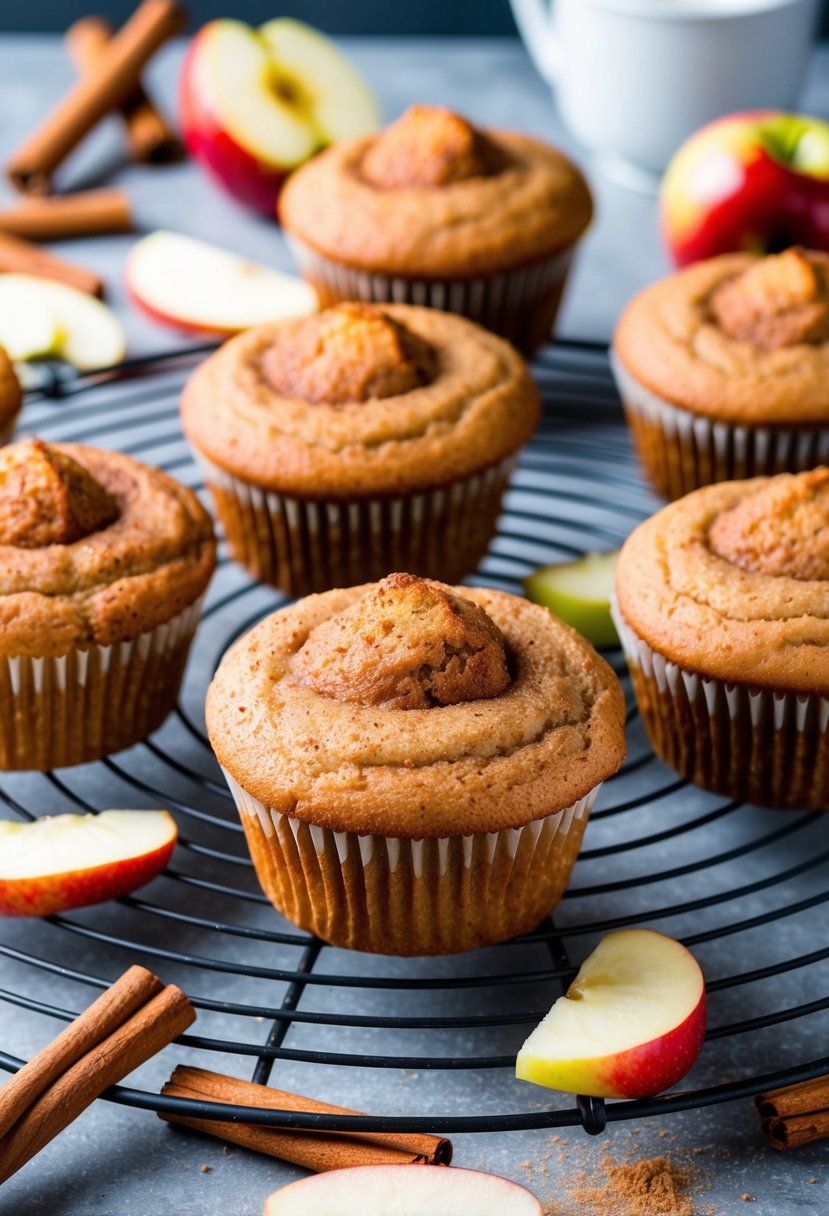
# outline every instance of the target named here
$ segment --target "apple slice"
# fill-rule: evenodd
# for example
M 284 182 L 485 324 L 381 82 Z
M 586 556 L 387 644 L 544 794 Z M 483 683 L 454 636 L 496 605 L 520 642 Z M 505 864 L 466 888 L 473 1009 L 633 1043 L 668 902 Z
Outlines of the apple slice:
M 161 810 L 141 811 L 111 810 L 98 814 L 45 816 L 31 822 L 0 821 L 0 914 L 11 916 L 46 916 L 72 908 L 101 902 L 132 892 L 162 872 L 177 841 L 177 824 L 168 812 Z
M 524 587 L 528 598 L 548 608 L 568 624 L 572 626 L 597 647 L 619 646 L 619 640 L 610 612 L 610 601 L 613 590 L 618 551 L 603 553 L 588 553 L 581 559 L 571 562 L 546 566 L 538 570 L 524 580 Z
M 43 343 L 46 337 L 45 320 L 54 335 L 48 350 L 36 352 L 53 355 L 81 369 L 104 367 L 118 363 L 123 359 L 126 347 L 123 329 L 111 309 L 100 301 L 64 284 L 25 274 L 7 273 L 0 275 L 0 318 L 13 317 L 12 324 L 24 332 L 41 333 Z
M 54 315 L 45 309 L 37 310 L 30 309 L 22 312 L 7 310 L 0 311 L 0 344 L 14 363 L 39 357 L 45 357 L 54 351 L 57 345 L 60 332 Z
M 373 131 L 380 121 L 376 98 L 360 74 L 329 39 L 313 28 L 289 18 L 279 18 L 256 30 L 236 20 L 214 20 L 204 26 L 190 44 L 182 70 L 179 99 L 182 130 L 189 149 L 236 198 L 274 219 L 279 191 L 287 173 L 336 140 Z
M 557 1001 L 517 1054 L 516 1077 L 565 1092 L 608 1098 L 644 1098 L 668 1089 L 688 1072 L 702 1049 L 706 1022 L 706 1001 L 703 975 L 693 955 L 678 941 L 650 930 L 626 930 L 607 935 L 582 966 L 566 994 Z
M 230 335 L 255 325 L 285 317 L 304 315 L 318 311 L 318 301 L 313 288 L 298 278 L 250 261 L 212 245 L 177 233 L 161 230 L 144 237 L 133 246 L 126 263 L 126 284 L 131 297 L 154 320 L 183 330 Z
M 296 1181 L 269 1196 L 265 1204 L 264 1216 L 391 1216 L 473 1216 L 542 1216 L 542 1205 L 526 1188 L 502 1177 L 480 1171 L 442 1166 L 402 1164 L 398 1165 L 362 1166 L 335 1170 Z

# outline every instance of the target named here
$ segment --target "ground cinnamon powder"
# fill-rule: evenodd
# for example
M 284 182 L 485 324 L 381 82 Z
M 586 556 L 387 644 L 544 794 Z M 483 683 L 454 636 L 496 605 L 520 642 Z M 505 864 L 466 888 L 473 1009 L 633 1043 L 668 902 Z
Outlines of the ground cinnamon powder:
M 587 1216 L 694 1216 L 695 1210 L 690 1191 L 692 1178 L 686 1171 L 664 1156 L 618 1164 L 605 1154 L 600 1164 L 604 1180 L 597 1183 L 595 1173 L 588 1176 L 581 1171 L 573 1177 L 568 1186 L 569 1204 L 562 1206 L 560 1199 L 551 1199 L 544 1208 L 545 1216 L 562 1216 L 574 1210 Z

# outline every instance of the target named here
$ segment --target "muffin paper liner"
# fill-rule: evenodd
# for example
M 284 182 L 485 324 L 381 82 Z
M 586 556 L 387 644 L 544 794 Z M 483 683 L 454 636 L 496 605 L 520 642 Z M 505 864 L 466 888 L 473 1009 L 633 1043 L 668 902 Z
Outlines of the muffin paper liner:
M 697 415 L 654 394 L 629 373 L 617 357 L 611 357 L 611 364 L 635 443 L 640 462 L 649 481 L 657 492 L 672 500 L 707 484 L 762 475 L 806 471 L 829 461 L 829 426 L 778 427 L 740 426 Z
M 416 955 L 453 953 L 496 942 L 532 929 L 557 904 L 566 887 L 599 786 L 574 805 L 516 829 L 418 840 L 332 831 L 270 809 L 250 795 L 225 770 L 225 776 L 240 815 L 259 881 L 276 908 L 301 928 L 336 946 L 384 954 Z
M 174 707 L 201 604 L 201 599 L 172 619 L 127 641 L 105 646 L 93 645 L 59 657 L 0 656 L 0 770 L 45 769 L 87 762 L 126 748 L 155 730 Z
M 494 535 L 501 501 L 516 459 L 515 454 L 479 473 L 441 488 L 401 497 L 347 502 L 314 501 L 282 495 L 236 478 L 196 453 L 234 557 L 256 577 L 295 596 L 378 580 L 395 571 L 437 577 L 453 584 L 475 569 Z
M 363 270 L 326 258 L 295 237 L 285 234 L 302 276 L 316 288 L 323 307 L 342 301 L 407 304 L 428 307 L 465 316 L 507 339 L 524 352 L 531 354 L 549 340 L 566 282 L 575 245 L 567 246 L 552 256 L 505 272 L 471 278 L 438 279 L 397 277 Z
M 682 776 L 706 790 L 777 809 L 825 809 L 829 807 L 829 698 L 817 695 L 782 692 L 727 682 L 686 670 L 653 649 L 631 628 L 614 602 L 611 610 L 629 665 L 637 703 L 648 736 L 657 754 Z

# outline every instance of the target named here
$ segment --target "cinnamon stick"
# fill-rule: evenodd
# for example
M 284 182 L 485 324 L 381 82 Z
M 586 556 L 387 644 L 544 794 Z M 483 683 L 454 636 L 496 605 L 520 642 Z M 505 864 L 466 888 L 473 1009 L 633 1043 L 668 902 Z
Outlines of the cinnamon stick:
M 101 297 L 104 293 L 103 280 L 94 272 L 63 260 L 15 236 L 0 232 L 0 272 L 12 272 L 28 274 L 58 281 L 90 295 Z
M 118 109 L 124 122 L 131 158 L 138 163 L 165 163 L 181 158 L 182 144 L 139 81 L 133 90 L 119 105 Z M 112 26 L 101 16 L 87 16 L 76 21 L 66 32 L 65 39 L 71 58 L 82 73 L 91 72 L 113 36 Z
M 159 1111 L 160 1117 L 172 1123 L 189 1127 L 264 1154 L 280 1158 L 318 1172 L 358 1165 L 419 1163 L 424 1164 L 449 1164 L 453 1152 L 450 1140 L 424 1134 L 345 1133 L 315 1131 L 200 1119 Z M 352 1115 L 360 1112 L 198 1068 L 179 1066 L 162 1090 L 163 1095 L 280 1110 Z
M 47 241 L 130 231 L 133 225 L 127 194 L 121 188 L 111 188 L 58 196 L 31 198 L 0 211 L 0 231 L 17 237 L 35 241 Z
M 755 1103 L 761 1118 L 761 1125 L 772 1146 L 780 1150 L 786 1150 L 829 1137 L 829 1076 L 822 1076 L 815 1079 L 779 1089 L 756 1097 Z
M 4 1182 L 64 1129 L 106 1089 L 121 1080 L 168 1044 L 194 1021 L 195 1012 L 184 992 L 170 984 L 130 1016 L 123 1024 L 94 1046 L 53 1082 L 0 1141 L 0 1185 Z
M 90 71 L 77 82 L 40 125 L 11 156 L 6 167 L 10 179 L 20 189 L 37 195 L 50 191 L 52 175 L 68 154 L 107 112 L 125 100 L 135 88 L 145 63 L 162 44 L 184 27 L 185 12 L 175 0 L 144 0 L 140 6 L 111 40 Z
M 51 1043 L 14 1074 L 0 1089 L 0 1141 L 31 1105 L 52 1083 L 85 1054 L 125 1022 L 129 1017 L 162 989 L 162 982 L 145 968 L 135 965 L 60 1033 Z

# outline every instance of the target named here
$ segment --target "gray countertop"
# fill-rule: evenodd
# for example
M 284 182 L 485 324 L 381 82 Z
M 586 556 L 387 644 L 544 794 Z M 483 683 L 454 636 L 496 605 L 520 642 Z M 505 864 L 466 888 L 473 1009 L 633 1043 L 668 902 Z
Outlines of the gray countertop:
M 356 41 L 346 47 L 376 87 L 388 119 L 418 98 L 447 103 L 483 123 L 525 129 L 565 146 L 584 164 L 595 187 L 599 213 L 578 261 L 561 320 L 560 333 L 605 340 L 623 303 L 635 290 L 667 270 L 656 229 L 654 200 L 602 180 L 562 130 L 548 91 L 536 76 L 519 44 L 511 41 Z M 266 1193 L 300 1173 L 287 1165 L 163 1127 L 151 1114 L 100 1101 L 1 1190 L 0 1214 L 9 1216 L 259 1216 Z M 534 1187 L 544 1199 L 559 1198 L 562 1216 L 570 1216 L 566 1183 L 580 1172 L 600 1182 L 600 1157 L 668 1155 L 693 1167 L 697 1214 L 784 1216 L 829 1210 L 824 1148 L 819 1145 L 785 1157 L 766 1148 L 750 1101 L 614 1127 L 602 1141 L 590 1140 L 578 1129 L 455 1137 L 455 1164 L 496 1170 Z M 68 163 L 60 184 L 73 187 L 119 181 L 129 189 L 142 230 L 169 226 L 286 268 L 290 262 L 276 227 L 239 209 L 189 164 L 154 170 L 123 166 L 117 122 L 112 119 Z M 530 1098 L 501 1070 L 463 1073 L 461 1080 L 409 1071 L 366 1074 L 358 1068 L 331 1069 L 322 1082 L 310 1064 L 287 1065 L 274 1074 L 274 1082 L 362 1109 L 460 1114 L 546 1106 L 542 1091 Z M 0 159 L 70 81 L 73 72 L 55 39 L 5 36 L 0 45 Z M 795 1020 L 757 1040 L 758 1061 L 726 1046 L 696 1082 L 705 1084 L 825 1054 L 827 1018 Z M 0 924 L 0 943 L 72 967 L 112 977 L 127 964 L 122 952 L 77 935 L 59 935 L 47 924 L 20 922 Z M 182 339 L 143 320 L 125 301 L 120 267 L 133 238 L 125 236 L 55 246 L 105 274 L 110 299 L 126 322 L 131 354 L 169 348 Z M 716 974 L 730 974 L 763 964 L 769 950 L 799 955 L 824 943 L 825 905 L 805 917 L 787 919 L 773 939 L 724 937 L 702 960 Z M 0 987 L 26 992 L 32 999 L 78 1009 L 90 1000 L 90 989 L 0 956 Z M 0 1050 L 26 1059 L 56 1032 L 53 1019 L 0 1002 Z M 817 999 L 825 989 L 826 964 L 816 961 L 813 971 L 794 971 L 791 991 L 775 989 L 776 1007 Z M 181 46 L 162 51 L 148 76 L 155 94 L 172 111 Z M 61 808 L 60 794 L 41 777 L 15 777 L 9 786 L 24 803 L 44 810 Z M 78 778 L 93 805 L 117 804 L 122 791 L 114 774 L 98 771 Z M 806 104 L 820 114 L 829 111 L 829 72 L 822 53 L 807 89 Z M 175 1048 L 139 1073 L 142 1087 L 155 1090 L 184 1052 Z M 199 764 L 200 752 L 180 729 L 169 743 L 179 759 Z M 641 832 L 658 831 L 664 813 L 683 815 L 682 799 L 668 809 L 647 808 Z M 195 661 L 211 662 L 222 639 L 205 625 Z M 747 1016 L 735 995 L 720 994 L 719 1023 Z M 98 927 L 118 934 L 124 910 L 113 907 L 94 913 Z M 723 820 L 715 847 L 728 849 L 747 826 Z M 257 986 L 237 978 L 233 999 L 256 1001 Z M 335 1030 L 320 1026 L 314 1046 L 337 1051 Z M 803 840 L 780 847 L 792 867 L 806 855 Z M 250 1058 L 230 1056 L 225 1071 L 250 1076 Z M 777 890 L 776 898 L 796 899 L 808 886 L 806 879 Z M 660 870 L 677 857 L 658 846 L 647 862 Z M 770 830 L 779 821 L 772 812 L 756 813 L 752 829 Z M 172 928 L 169 943 L 197 950 L 200 942 Z M 173 450 L 161 436 L 145 458 L 160 461 Z M 659 889 L 657 907 L 675 902 L 678 891 L 668 882 Z M 465 962 L 430 962 L 432 973 L 451 974 Z M 430 1047 L 415 1033 L 403 1048 L 415 1055 Z M 722 883 L 745 881 L 746 871 L 725 869 Z M 460 1053 L 481 1050 L 471 1037 L 453 1048 Z M 762 867 L 753 854 L 747 878 L 762 878 Z M 316 1007 L 324 1008 L 338 993 L 322 989 Z M 221 1015 L 214 1015 L 205 1033 L 221 1033 Z M 736 910 L 745 917 L 757 910 L 749 899 Z M 347 956 L 332 952 L 341 971 L 350 967 Z M 433 1012 L 451 1012 L 444 993 Z M 601 842 L 602 824 L 596 823 L 589 839 Z M 298 1029 L 298 1041 L 307 1045 L 309 1025 Z M 514 1050 L 513 1040 L 505 1037 L 501 1050 Z M 276 952 L 274 966 L 291 965 Z M 203 995 L 210 977 L 197 977 Z M 634 890 L 626 907 L 638 907 Z

